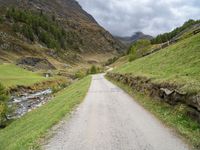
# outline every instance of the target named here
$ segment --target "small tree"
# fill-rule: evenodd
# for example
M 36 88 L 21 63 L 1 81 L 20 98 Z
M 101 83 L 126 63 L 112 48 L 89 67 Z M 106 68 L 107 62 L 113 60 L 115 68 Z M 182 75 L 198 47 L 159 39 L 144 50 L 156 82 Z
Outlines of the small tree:
M 0 23 L 1 25 L 4 21 L 4 19 L 1 15 L 0 17 Z
M 130 47 L 129 52 L 129 61 L 132 61 L 136 59 L 141 57 L 147 53 L 151 47 L 151 43 L 150 40 L 144 39 L 142 39 L 137 41 Z
M 4 87 L 0 84 L 0 126 L 1 126 L 5 123 L 6 119 L 6 114 L 8 110 L 7 103 L 8 99 L 9 99 L 6 91 Z
M 85 77 L 86 74 L 82 71 L 77 71 L 75 74 L 75 78 L 82 79 L 84 77 Z
M 91 75 L 92 74 L 96 74 L 97 73 L 97 69 L 96 66 L 93 65 L 90 70 Z
M 14 23 L 12 28 L 14 32 L 20 32 L 20 26 L 16 23 Z

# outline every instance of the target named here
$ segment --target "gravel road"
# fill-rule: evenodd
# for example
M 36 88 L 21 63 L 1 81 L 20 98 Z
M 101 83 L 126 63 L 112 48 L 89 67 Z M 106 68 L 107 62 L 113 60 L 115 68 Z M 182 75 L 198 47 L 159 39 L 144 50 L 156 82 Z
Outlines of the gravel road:
M 47 150 L 187 150 L 189 149 L 188 145 L 183 142 L 180 137 L 176 136 L 176 134 L 171 130 L 166 127 L 151 114 L 142 107 L 132 99 L 129 95 L 124 92 L 119 88 L 110 82 L 106 80 L 102 74 L 94 76 L 88 93 L 84 101 L 77 109 L 72 115 L 69 119 L 64 120 L 60 127 L 56 130 L 56 134 L 42 147 Z

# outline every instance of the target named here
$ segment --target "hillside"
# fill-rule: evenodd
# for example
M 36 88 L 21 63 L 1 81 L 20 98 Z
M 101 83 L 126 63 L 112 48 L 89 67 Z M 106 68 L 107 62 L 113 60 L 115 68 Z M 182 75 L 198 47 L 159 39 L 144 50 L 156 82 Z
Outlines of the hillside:
M 114 39 L 110 33 L 106 31 L 100 26 L 98 24 L 93 17 L 83 10 L 79 4 L 74 0 L 58 0 L 54 1 L 38 0 L 23 0 L 17 1 L 13 0 L 5 1 L 1 0 L 0 3 L 0 49 L 0 62 L 6 62 L 15 63 L 23 57 L 31 56 L 35 58 L 44 58 L 57 68 L 64 69 L 65 64 L 72 65 L 80 64 L 91 65 L 90 62 L 99 63 L 103 62 L 113 55 L 117 55 L 125 47 L 121 43 Z M 103 59 L 96 59 L 96 55 L 104 56 Z
M 189 19 L 191 20 L 186 21 L 183 25 L 174 29 L 170 32 L 164 33 L 157 36 L 151 40 L 151 43 L 154 44 L 159 44 L 164 43 L 169 41 L 171 42 L 175 42 L 182 39 L 189 37 L 195 33 L 195 32 L 198 33 L 200 29 L 200 20 L 195 20 Z
M 199 34 L 184 40 L 176 44 L 161 50 L 153 54 L 123 65 L 115 70 L 114 72 L 123 73 L 130 73 L 134 75 L 135 76 L 143 76 L 151 79 L 156 82 L 166 82 L 168 83 L 181 85 L 181 89 L 184 91 L 196 92 L 200 92 L 200 80 L 199 76 L 200 72 L 200 51 L 198 50 L 200 47 L 199 43 L 200 41 L 200 36 Z

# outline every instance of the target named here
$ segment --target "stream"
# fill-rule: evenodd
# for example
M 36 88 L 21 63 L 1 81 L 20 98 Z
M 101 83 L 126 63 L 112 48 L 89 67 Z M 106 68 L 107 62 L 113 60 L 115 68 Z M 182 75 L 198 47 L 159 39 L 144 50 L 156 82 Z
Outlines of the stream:
M 19 96 L 12 96 L 10 101 L 8 102 L 8 106 L 11 110 L 11 111 L 7 116 L 8 119 L 16 119 L 21 117 L 26 114 L 26 113 L 31 111 L 39 107 L 40 107 L 50 100 L 52 97 L 52 90 L 50 89 L 46 89 L 46 90 L 34 92 L 32 93 L 24 93 Z

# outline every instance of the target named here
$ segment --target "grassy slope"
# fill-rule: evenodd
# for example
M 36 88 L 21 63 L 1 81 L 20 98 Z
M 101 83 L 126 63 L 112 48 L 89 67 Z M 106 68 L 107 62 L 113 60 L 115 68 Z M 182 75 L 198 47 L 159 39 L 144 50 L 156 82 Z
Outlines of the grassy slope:
M 114 70 L 114 72 L 125 73 L 131 73 L 136 76 L 144 76 L 150 78 L 152 78 L 154 82 L 165 82 L 174 83 L 178 84 L 183 85 L 182 90 L 185 91 L 196 92 L 200 92 L 200 38 L 200 34 L 199 34 L 184 40 L 180 42 L 162 50 L 146 57 L 137 60 L 130 63 L 126 63 L 126 64 Z
M 116 68 L 114 67 L 119 67 L 123 65 L 128 62 L 129 56 L 122 56 L 124 57 L 120 57 L 117 61 L 112 64 L 111 63 L 111 67 Z
M 113 81 L 114 80 L 107 78 L 110 80 L 115 84 L 122 88 L 125 91 L 135 98 L 140 104 L 152 113 L 163 122 L 170 127 L 174 128 L 177 132 L 185 138 L 190 144 L 195 147 L 200 148 L 200 126 L 199 124 L 188 117 L 185 111 L 184 106 L 180 105 L 177 105 L 175 108 L 171 106 L 166 103 L 160 102 L 161 101 L 156 101 L 149 97 L 134 90 L 127 85 L 125 85 L 119 82 Z
M 31 72 L 18 67 L 12 64 L 2 64 L 4 65 L 0 65 L 0 81 L 4 86 L 9 87 L 17 85 L 29 85 L 33 84 L 37 82 L 42 82 L 40 81 L 46 80 L 46 78 L 41 76 L 41 75 L 34 73 Z
M 42 137 L 47 131 L 49 129 L 54 125 L 56 124 L 78 104 L 82 101 L 89 87 L 91 79 L 91 77 L 87 77 L 79 81 L 60 92 L 56 94 L 55 98 L 47 104 L 38 109 L 35 110 L 29 113 L 20 119 L 14 122 L 6 128 L 2 130 L 0 130 L 0 149 L 5 150 L 14 150 L 18 149 L 22 150 L 26 150 L 30 148 L 34 148 L 32 149 L 38 148 L 38 144 L 37 143 L 38 139 Z

